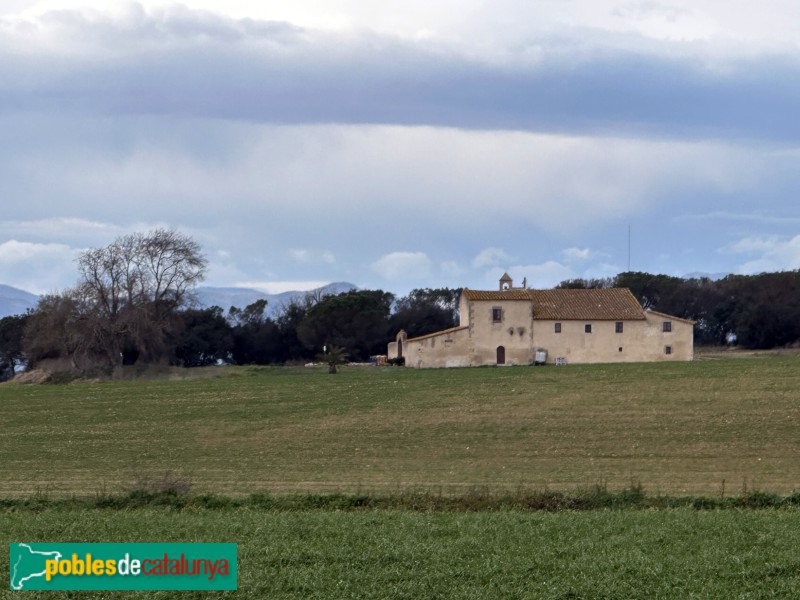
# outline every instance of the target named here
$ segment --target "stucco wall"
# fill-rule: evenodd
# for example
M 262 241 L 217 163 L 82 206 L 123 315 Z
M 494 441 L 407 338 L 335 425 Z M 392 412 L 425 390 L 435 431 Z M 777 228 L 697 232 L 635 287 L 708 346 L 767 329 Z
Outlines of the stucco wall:
M 557 358 L 564 357 L 568 363 L 637 362 L 672 360 L 684 361 L 693 359 L 693 325 L 689 322 L 665 315 L 646 313 L 646 319 L 624 321 L 622 333 L 616 333 L 616 321 L 561 321 L 561 333 L 555 333 L 555 324 L 560 321 L 534 321 L 534 336 L 536 345 L 548 351 L 547 363 L 555 363 Z M 671 322 L 671 332 L 663 332 L 663 321 Z M 592 333 L 585 333 L 585 324 L 592 324 Z M 668 345 L 672 351 L 669 355 L 666 351 Z
M 467 299 L 465 294 L 462 293 L 459 300 L 459 325 L 463 327 L 469 326 L 469 303 Z
M 395 359 L 402 355 L 404 356 L 407 342 L 407 333 L 402 329 L 396 336 L 395 341 L 388 344 L 387 353 L 387 359 Z
M 472 301 L 469 307 L 469 322 L 473 349 L 471 359 L 472 365 L 486 365 L 497 364 L 497 350 L 501 345 L 505 350 L 505 363 L 510 365 L 529 364 L 533 363 L 532 344 L 532 303 L 528 301 Z M 493 320 L 493 311 L 497 307 L 501 312 L 501 319 L 497 322 Z
M 469 334 L 469 328 L 464 328 L 447 330 L 440 333 L 406 340 L 404 353 L 406 366 L 416 368 L 453 367 L 470 366 L 470 356 L 471 352 Z
M 694 327 L 693 322 L 660 313 L 655 312 L 646 312 L 647 321 L 651 326 L 649 333 L 651 338 L 660 341 L 652 346 L 653 352 L 647 360 L 671 360 L 686 361 L 693 360 L 694 340 L 693 341 Z M 671 332 L 662 332 L 662 324 L 666 321 L 671 322 Z M 665 356 L 664 349 L 667 345 L 671 347 L 671 355 Z

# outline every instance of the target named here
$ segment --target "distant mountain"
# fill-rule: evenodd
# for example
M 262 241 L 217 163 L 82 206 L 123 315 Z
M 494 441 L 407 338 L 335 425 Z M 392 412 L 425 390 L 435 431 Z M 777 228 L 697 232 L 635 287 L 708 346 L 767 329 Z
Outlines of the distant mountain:
M 308 293 L 313 293 L 319 295 L 334 295 L 352 290 L 359 289 L 355 285 L 345 282 L 335 282 L 309 292 L 303 291 L 290 291 L 278 294 L 266 294 L 255 289 L 228 287 L 212 287 L 208 286 L 198 287 L 195 291 L 198 307 L 220 306 L 226 311 L 232 306 L 243 308 L 260 299 L 268 300 L 267 314 L 271 316 L 281 305 L 296 299 L 301 299 Z M 40 296 L 8 285 L 0 284 L 0 318 L 24 313 L 30 308 L 35 308 Z
M 283 304 L 287 304 L 294 300 L 301 300 L 309 293 L 317 295 L 335 295 L 345 292 L 358 289 L 355 285 L 345 282 L 335 282 L 311 291 L 289 291 L 278 294 L 267 294 L 251 288 L 221 287 L 200 286 L 195 291 L 197 305 L 204 308 L 218 305 L 226 311 L 231 307 L 243 308 L 256 301 L 262 299 L 267 300 L 267 315 L 272 317 Z
M 226 311 L 233 306 L 243 308 L 260 299 L 267 299 L 269 307 L 271 296 L 250 288 L 219 287 L 201 286 L 194 290 L 195 302 L 199 307 L 204 308 L 214 306 L 218 306 L 222 308 Z
M 8 285 L 0 284 L 0 318 L 13 315 L 24 314 L 28 309 L 36 306 L 39 298 L 37 295 L 31 293 Z

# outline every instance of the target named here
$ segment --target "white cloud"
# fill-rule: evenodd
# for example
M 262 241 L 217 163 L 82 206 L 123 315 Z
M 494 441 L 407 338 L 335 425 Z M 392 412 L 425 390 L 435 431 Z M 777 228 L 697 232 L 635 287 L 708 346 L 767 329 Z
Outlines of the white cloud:
M 590 260 L 595 255 L 590 249 L 586 248 L 571 247 L 562 250 L 561 254 L 564 260 L 568 262 L 580 262 Z
M 657 3 L 648 0 L 630 2 L 614 9 L 613 15 L 621 20 L 621 27 L 631 28 L 648 37 L 659 39 L 692 40 L 699 39 L 709 39 L 719 32 L 720 27 L 714 19 L 690 8 Z
M 62 257 L 66 254 L 71 254 L 75 251 L 66 245 L 60 244 L 40 244 L 11 240 L 0 244 L 0 264 L 7 265 L 30 262 L 51 260 L 56 257 Z
M 496 266 L 500 264 L 507 264 L 514 259 L 506 252 L 503 249 L 495 247 L 489 247 L 480 251 L 475 257 L 472 262 L 472 266 L 476 268 L 489 267 Z
M 293 249 L 289 250 L 289 255 L 294 261 L 305 264 L 323 264 L 332 265 L 336 263 L 336 259 L 334 253 L 329 250 L 325 250 L 321 252 L 303 248 L 299 249 Z
M 389 280 L 398 280 L 402 281 L 415 280 L 419 280 L 423 281 L 429 279 L 432 273 L 432 260 L 423 252 L 393 252 L 383 256 L 372 263 L 372 270 L 383 278 Z
M 634 33 L 642 39 L 702 40 L 733 39 L 740 43 L 760 41 L 762 45 L 774 44 L 778 40 L 790 43 L 798 38 L 797 5 L 791 0 L 762 0 L 757 3 L 740 3 L 731 11 L 731 4 L 714 0 L 666 0 L 662 2 L 647 0 L 571 0 L 567 2 L 532 2 L 528 0 L 496 0 L 489 2 L 478 0 L 405 0 L 400 11 L 390 3 L 367 0 L 262 0 L 255 2 L 247 0 L 182 0 L 182 5 L 231 17 L 287 21 L 304 26 L 343 31 L 373 30 L 413 39 L 445 40 L 463 47 L 497 52 L 501 49 L 530 46 L 545 33 L 552 32 L 563 35 L 565 30 L 581 30 L 584 36 L 613 32 Z M 124 0 L 4 0 L 0 12 L 11 15 L 21 11 L 30 16 L 50 10 L 63 10 L 80 6 L 112 12 L 118 16 L 135 13 L 136 5 Z M 151 12 L 177 9 L 175 5 L 164 0 L 139 0 L 138 4 Z
M 11 240 L 0 244 L 0 282 L 7 283 L 33 293 L 42 294 L 74 285 L 77 280 L 77 272 L 75 263 L 79 250 L 64 244 L 48 243 L 34 243 Z
M 777 236 L 770 236 L 766 237 L 747 237 L 740 240 L 736 243 L 730 246 L 729 251 L 736 253 L 773 253 L 777 250 L 785 246 L 786 242 Z
M 800 268 L 800 235 L 789 238 L 776 236 L 758 237 L 750 237 L 744 238 L 729 248 L 729 252 L 756 255 L 753 259 L 739 265 L 737 272 L 743 274 L 752 274 L 764 272 L 794 270 Z
M 118 224 L 77 217 L 53 217 L 44 219 L 26 220 L 6 220 L 0 221 L 0 236 L 13 237 L 18 239 L 37 240 L 45 240 L 49 242 L 78 243 L 85 246 L 104 246 L 110 243 L 119 236 L 137 231 L 146 231 L 157 226 L 143 223 L 136 223 L 124 226 Z
M 302 262 L 309 262 L 311 259 L 311 254 L 309 250 L 305 249 L 290 249 L 289 254 L 295 261 Z

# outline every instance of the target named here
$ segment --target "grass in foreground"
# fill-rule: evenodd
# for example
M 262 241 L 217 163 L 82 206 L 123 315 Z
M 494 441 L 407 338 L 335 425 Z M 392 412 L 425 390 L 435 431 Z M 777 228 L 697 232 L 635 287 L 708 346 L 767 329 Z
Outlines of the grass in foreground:
M 800 486 L 800 402 L 800 357 L 788 356 L 675 363 L 426 370 L 351 367 L 334 376 L 316 369 L 230 368 L 227 375 L 203 380 L 82 382 L 59 385 L 0 384 L 0 467 L 0 498 L 45 492 L 51 495 L 119 493 L 139 478 L 171 473 L 192 484 L 192 492 L 234 495 L 292 492 L 392 493 L 419 490 L 448 495 L 481 486 L 495 490 L 534 489 L 574 490 L 601 483 L 618 490 L 638 480 L 651 494 L 729 496 L 756 489 L 788 495 Z
M 241 508 L 230 510 L 72 510 L 16 511 L 0 513 L 0 539 L 12 541 L 113 541 L 136 542 L 163 541 L 230 541 L 239 543 L 240 580 L 236 597 L 282 599 L 397 598 L 544 599 L 793 598 L 800 589 L 800 562 L 797 555 L 800 510 L 698 511 L 691 510 L 530 513 L 507 511 L 473 513 L 386 511 L 345 512 L 331 511 L 274 512 Z M 174 592 L 85 592 L 81 598 L 173 598 Z M 79 594 L 28 592 L 26 598 L 68 598 Z M 0 545 L 0 565 L 8 565 L 8 544 Z M 185 592 L 181 598 L 204 597 L 210 595 Z M 0 592 L 1 597 L 18 598 L 15 592 Z

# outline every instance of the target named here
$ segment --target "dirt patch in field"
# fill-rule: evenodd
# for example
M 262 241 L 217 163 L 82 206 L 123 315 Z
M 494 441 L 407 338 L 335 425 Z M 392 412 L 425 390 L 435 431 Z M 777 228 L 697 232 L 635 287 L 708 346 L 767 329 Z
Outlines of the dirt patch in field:
M 18 374 L 8 383 L 29 384 L 41 384 L 48 380 L 52 373 L 49 371 L 41 369 L 35 369 L 30 371 L 26 371 Z

